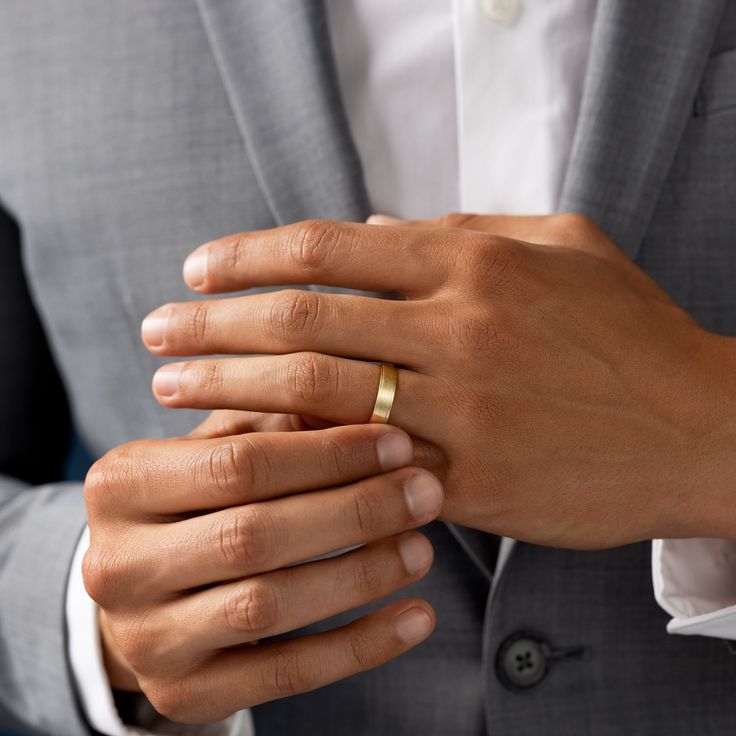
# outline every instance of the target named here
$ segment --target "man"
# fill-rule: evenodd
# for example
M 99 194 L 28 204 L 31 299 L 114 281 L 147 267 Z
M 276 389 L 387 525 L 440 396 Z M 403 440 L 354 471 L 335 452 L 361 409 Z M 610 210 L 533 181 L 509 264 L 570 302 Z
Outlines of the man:
M 6 215 L 7 411 L 1 578 L 2 700 L 16 728 L 63 734 L 175 729 L 165 718 L 192 724 L 186 732 L 327 733 L 728 733 L 736 724 L 731 684 L 736 664 L 726 641 L 734 635 L 733 374 L 735 314 L 732 295 L 734 64 L 736 5 L 731 2 L 476 3 L 274 2 L 75 3 L 8 3 L 2 28 L 2 198 Z M 65 410 L 30 303 L 38 308 L 83 435 L 99 459 L 85 483 L 89 552 L 80 487 L 38 484 L 53 472 Z M 650 555 L 654 538 L 655 593 L 673 616 L 670 634 L 652 593 Z M 392 95 L 383 63 L 391 70 L 416 70 Z M 428 219 L 452 208 L 504 214 Z M 180 408 L 221 409 L 193 430 L 198 419 Z M 163 356 L 232 356 L 164 365 Z M 402 112 L 420 111 L 422 127 L 402 126 Z M 253 288 L 252 292 L 219 302 L 203 296 Z M 553 210 L 579 213 L 557 217 L 508 216 Z M 420 40 L 423 53 L 402 57 L 409 38 Z M 423 223 L 379 217 L 362 224 L 372 209 Z M 272 292 L 280 283 L 325 287 Z M 155 370 L 157 408 L 145 384 Z M 95 654 L 98 621 L 104 664 Z

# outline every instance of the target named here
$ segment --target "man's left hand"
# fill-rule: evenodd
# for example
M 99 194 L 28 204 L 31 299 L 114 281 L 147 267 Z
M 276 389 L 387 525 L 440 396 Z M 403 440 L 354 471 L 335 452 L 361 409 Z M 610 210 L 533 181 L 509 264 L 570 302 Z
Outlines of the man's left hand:
M 551 217 L 484 217 L 457 215 L 426 223 L 380 225 L 312 221 L 266 231 L 241 233 L 201 246 L 184 265 L 187 283 L 201 293 L 218 293 L 278 284 L 316 284 L 401 294 L 404 300 L 290 290 L 160 307 L 145 320 L 142 336 L 151 351 L 160 355 L 264 354 L 260 357 L 209 359 L 164 366 L 153 381 L 160 402 L 170 407 L 221 408 L 310 415 L 341 424 L 368 422 L 376 396 L 379 368 L 371 360 L 401 367 L 391 421 L 417 438 L 417 457 L 443 480 L 446 491 L 443 519 L 539 544 L 577 548 L 608 547 L 656 537 L 706 536 L 736 538 L 731 461 L 736 433 L 732 418 L 736 362 L 730 340 L 705 332 L 588 219 L 570 214 Z

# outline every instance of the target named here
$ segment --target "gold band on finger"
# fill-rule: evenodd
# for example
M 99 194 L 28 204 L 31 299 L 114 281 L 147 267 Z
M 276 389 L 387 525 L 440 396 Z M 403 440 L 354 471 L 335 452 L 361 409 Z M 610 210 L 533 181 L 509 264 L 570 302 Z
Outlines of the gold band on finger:
M 378 390 L 370 423 L 388 423 L 397 388 L 398 380 L 398 370 L 394 365 L 383 363 L 380 367 Z

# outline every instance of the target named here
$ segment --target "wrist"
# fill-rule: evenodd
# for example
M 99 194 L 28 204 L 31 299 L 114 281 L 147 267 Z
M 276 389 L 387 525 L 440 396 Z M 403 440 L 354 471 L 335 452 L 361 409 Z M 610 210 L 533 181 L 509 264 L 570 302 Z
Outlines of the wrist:
M 688 486 L 687 498 L 683 508 L 682 532 L 676 536 L 715 538 L 736 541 L 736 339 L 704 332 L 703 345 L 697 360 L 702 381 L 691 389 L 690 396 L 701 405 L 692 413 L 696 420 L 692 425 L 691 448 L 686 454 Z

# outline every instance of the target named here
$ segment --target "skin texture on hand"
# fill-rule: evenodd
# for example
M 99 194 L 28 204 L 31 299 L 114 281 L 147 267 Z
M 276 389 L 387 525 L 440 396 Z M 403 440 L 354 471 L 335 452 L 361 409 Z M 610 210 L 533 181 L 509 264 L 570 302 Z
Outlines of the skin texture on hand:
M 84 586 L 100 607 L 100 626 L 106 667 L 113 689 L 143 691 L 156 709 L 169 719 L 191 723 L 215 721 L 255 704 L 316 688 L 381 664 L 422 642 L 434 628 L 434 612 L 424 600 L 411 599 L 394 602 L 341 628 L 315 635 L 270 642 L 273 637 L 383 598 L 424 577 L 432 564 L 432 548 L 426 537 L 412 530 L 438 516 L 443 498 L 441 484 L 425 470 L 412 465 L 413 448 L 409 437 L 396 428 L 374 425 L 314 429 L 300 416 L 216 412 L 186 438 L 137 441 L 114 449 L 92 467 L 84 484 L 91 543 L 83 564 Z M 363 545 L 337 557 L 313 559 L 355 545 Z
M 195 303 L 165 305 L 145 320 L 142 333 L 149 350 L 160 355 L 262 354 L 266 357 L 211 359 L 178 363 L 160 369 L 154 380 L 154 394 L 165 406 L 239 409 L 314 415 L 342 425 L 367 422 L 375 400 L 379 360 L 401 367 L 391 421 L 414 436 L 417 462 L 442 478 L 447 497 L 441 518 L 530 542 L 572 548 L 603 548 L 656 537 L 736 536 L 730 492 L 735 427 L 723 399 L 733 397 L 734 353 L 731 341 L 705 332 L 591 222 L 578 214 L 549 217 L 489 217 L 457 215 L 426 223 L 371 225 L 313 221 L 267 231 L 240 233 L 200 247 L 185 264 L 185 280 L 203 295 L 278 284 L 319 284 L 404 294 L 404 301 L 292 290 Z
M 295 431 L 313 428 L 308 425 L 302 417 L 295 415 L 281 415 L 261 414 L 253 412 L 220 410 L 210 413 L 206 419 L 187 436 L 191 439 L 209 439 L 252 432 L 267 431 Z M 116 690 L 131 692 L 141 691 L 135 672 L 129 665 L 116 641 L 104 608 L 99 608 L 98 616 L 105 669 L 112 688 Z

